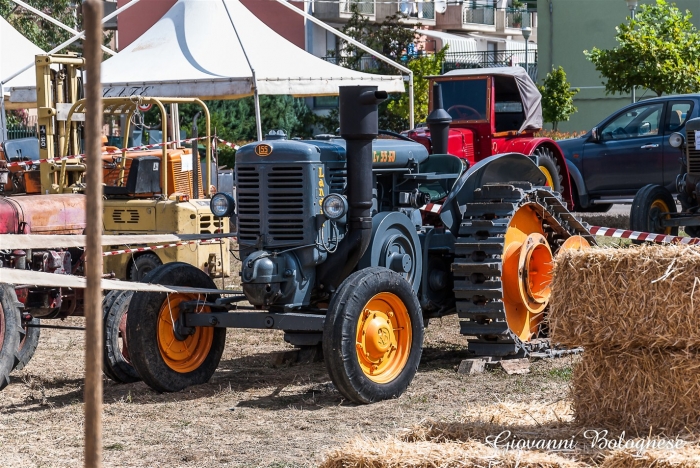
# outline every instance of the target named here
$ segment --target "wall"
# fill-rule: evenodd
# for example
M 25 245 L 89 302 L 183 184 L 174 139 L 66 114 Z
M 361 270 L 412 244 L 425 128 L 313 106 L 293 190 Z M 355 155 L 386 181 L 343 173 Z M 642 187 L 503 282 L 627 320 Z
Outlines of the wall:
M 542 81 L 547 72 L 553 67 L 562 66 L 571 85 L 581 89 L 575 98 L 575 104 L 578 109 L 569 122 L 560 123 L 559 128 L 563 131 L 573 131 L 588 130 L 616 110 L 630 103 L 631 95 L 605 95 L 603 79 L 582 52 L 597 47 L 603 49 L 616 47 L 617 43 L 615 39 L 615 27 L 624 22 L 629 14 L 625 0 L 539 0 L 538 5 L 538 84 Z M 696 27 L 700 24 L 700 6 L 696 0 L 673 0 L 682 11 L 689 9 L 694 15 L 692 20 Z M 637 100 L 655 96 L 653 92 L 646 90 L 637 90 Z M 651 0 L 643 0 L 639 3 L 652 3 Z

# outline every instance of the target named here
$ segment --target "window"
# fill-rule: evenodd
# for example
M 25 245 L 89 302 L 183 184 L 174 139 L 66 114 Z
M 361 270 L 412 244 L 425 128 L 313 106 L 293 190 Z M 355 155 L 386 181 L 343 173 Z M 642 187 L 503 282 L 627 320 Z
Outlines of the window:
M 660 123 L 663 107 L 663 103 L 654 103 L 645 105 L 638 106 L 619 115 L 603 128 L 601 134 L 603 140 L 622 140 L 626 139 L 657 135 L 659 134 Z
M 440 81 L 444 107 L 454 120 L 487 120 L 487 107 L 488 85 L 486 79 L 470 79 L 468 80 L 460 80 Z
M 314 108 L 338 108 L 338 96 L 320 96 L 318 97 L 314 97 L 313 100 Z
M 667 119 L 667 123 L 666 127 L 668 132 L 675 132 L 680 130 L 683 126 L 691 113 L 692 107 L 692 102 L 686 101 L 681 101 L 677 102 L 669 102 L 669 113 Z

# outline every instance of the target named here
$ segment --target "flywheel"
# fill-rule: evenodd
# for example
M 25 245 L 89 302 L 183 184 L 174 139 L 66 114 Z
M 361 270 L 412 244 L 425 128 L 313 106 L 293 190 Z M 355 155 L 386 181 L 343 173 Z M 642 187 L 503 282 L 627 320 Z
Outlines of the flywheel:
M 456 243 L 456 255 L 452 268 L 455 279 L 454 290 L 462 334 L 469 336 L 469 349 L 477 355 L 504 356 L 543 351 L 549 347 L 544 320 L 551 293 L 550 288 L 554 255 L 563 249 L 583 249 L 596 242 L 581 222 L 568 211 L 560 196 L 546 187 L 533 187 L 530 183 L 487 184 L 475 191 L 473 202 L 466 205 Z

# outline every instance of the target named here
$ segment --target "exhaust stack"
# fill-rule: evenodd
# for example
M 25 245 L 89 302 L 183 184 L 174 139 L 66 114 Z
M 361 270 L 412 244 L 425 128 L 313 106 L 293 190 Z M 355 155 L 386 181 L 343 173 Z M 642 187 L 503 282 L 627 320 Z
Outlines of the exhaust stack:
M 338 286 L 353 270 L 369 245 L 372 229 L 372 217 L 371 213 L 373 196 L 372 151 L 372 142 L 378 135 L 378 104 L 388 97 L 386 91 L 378 91 L 376 86 L 341 86 L 339 100 L 340 134 L 346 141 L 348 202 L 349 206 L 348 217 L 348 233 L 340 243 L 336 252 L 329 256 L 328 260 L 319 266 L 317 277 L 320 289 L 333 292 Z
M 426 121 L 429 128 L 432 141 L 432 154 L 447 154 L 448 147 L 449 127 L 452 120 L 451 116 L 444 109 L 441 88 L 438 82 L 433 84 L 433 110 L 429 115 Z

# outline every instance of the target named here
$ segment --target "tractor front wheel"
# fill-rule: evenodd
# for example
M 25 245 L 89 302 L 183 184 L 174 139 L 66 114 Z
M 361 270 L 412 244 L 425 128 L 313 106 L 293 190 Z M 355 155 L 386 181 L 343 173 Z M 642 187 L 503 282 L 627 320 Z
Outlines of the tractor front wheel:
M 553 153 L 551 150 L 545 147 L 538 147 L 532 154 L 537 155 L 538 165 L 539 168 L 545 176 L 547 186 L 552 188 L 553 191 L 561 193 L 562 187 L 563 177 L 560 166 L 557 162 Z
M 126 325 L 127 313 L 133 293 L 132 291 L 111 291 L 105 298 L 103 302 L 103 316 L 105 344 L 103 354 L 103 370 L 106 376 L 118 383 L 129 383 L 136 382 L 141 380 L 136 370 L 131 363 L 127 345 L 126 332 Z
M 635 195 L 630 213 L 630 229 L 634 231 L 638 231 L 669 235 L 678 235 L 678 227 L 668 226 L 662 226 L 662 220 L 671 218 L 669 214 L 677 212 L 676 203 L 671 192 L 664 187 L 658 185 L 650 184 L 641 188 Z
M 370 267 L 355 272 L 342 283 L 330 303 L 325 323 L 323 337 L 323 354 L 331 380 L 342 395 L 352 402 L 364 404 L 400 396 L 408 387 L 416 373 L 421 358 L 423 339 L 423 322 L 420 305 L 410 283 L 402 276 L 388 269 L 380 267 Z
M 9 384 L 9 375 L 18 361 L 17 355 L 22 335 L 20 310 L 17 304 L 17 299 L 13 287 L 4 283 L 0 283 L 0 390 Z
M 219 296 L 209 294 L 135 292 L 128 308 L 126 323 L 126 333 L 131 363 L 145 383 L 155 390 L 162 392 L 175 392 L 190 386 L 206 383 L 214 373 L 220 361 L 225 346 L 226 328 L 194 327 L 191 333 L 184 335 L 178 332 L 178 320 L 180 316 L 180 304 L 187 301 L 214 301 Z M 148 281 L 154 284 L 216 289 L 216 285 L 210 277 L 200 270 L 190 265 L 178 262 L 171 262 L 157 268 L 148 275 Z M 209 308 L 197 306 L 196 313 L 209 312 Z

